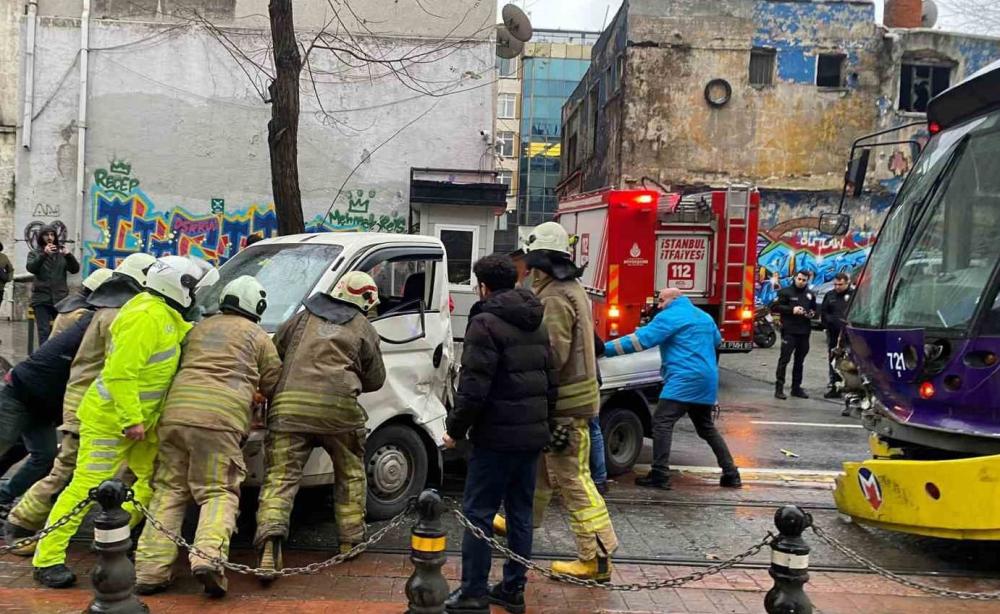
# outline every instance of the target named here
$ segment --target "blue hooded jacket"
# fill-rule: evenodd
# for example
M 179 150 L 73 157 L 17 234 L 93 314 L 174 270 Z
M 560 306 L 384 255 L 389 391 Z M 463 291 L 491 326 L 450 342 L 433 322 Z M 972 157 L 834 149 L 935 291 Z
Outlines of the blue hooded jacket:
M 665 383 L 659 398 L 681 402 L 713 405 L 717 402 L 718 370 L 716 359 L 716 349 L 722 341 L 716 322 L 684 296 L 676 298 L 647 325 L 638 329 L 633 334 L 605 343 L 605 356 L 610 357 L 643 351 L 659 345 L 662 365 L 661 374 Z

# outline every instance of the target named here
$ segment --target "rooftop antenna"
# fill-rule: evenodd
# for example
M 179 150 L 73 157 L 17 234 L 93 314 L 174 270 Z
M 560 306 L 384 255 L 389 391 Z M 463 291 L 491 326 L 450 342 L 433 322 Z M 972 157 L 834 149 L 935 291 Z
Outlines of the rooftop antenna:
M 606 9 L 604 18 L 602 24 L 602 31 L 604 30 L 607 24 L 607 20 L 610 8 L 610 3 L 609 3 L 607 4 L 606 5 Z

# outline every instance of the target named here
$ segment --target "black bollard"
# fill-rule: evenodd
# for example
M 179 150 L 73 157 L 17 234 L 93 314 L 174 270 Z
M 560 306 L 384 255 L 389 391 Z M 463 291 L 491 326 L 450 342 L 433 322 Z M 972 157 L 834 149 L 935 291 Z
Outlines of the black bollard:
M 34 350 L 35 340 L 35 317 L 33 308 L 29 306 L 27 314 L 27 351 L 28 355 L 32 354 Z
M 435 490 L 426 489 L 418 497 L 416 507 L 419 517 L 411 532 L 411 559 L 414 564 L 414 570 L 406 584 L 405 590 L 408 600 L 408 614 L 440 614 L 444 612 L 444 605 L 449 593 L 448 584 L 442 573 L 442 568 L 446 561 L 446 534 L 441 519 L 444 508 L 441 498 Z
M 135 597 L 135 571 L 133 563 L 127 556 L 132 543 L 129 524 L 130 516 L 121 506 L 125 501 L 129 489 L 121 480 L 106 480 L 96 489 L 96 498 L 102 509 L 95 519 L 94 541 L 98 559 L 91 576 L 95 596 L 87 611 L 92 614 L 138 614 L 148 612 L 149 608 Z
M 808 561 L 810 549 L 802 537 L 803 531 L 812 525 L 812 517 L 797 506 L 788 505 L 778 509 L 775 514 L 775 523 L 780 535 L 771 543 L 772 553 L 769 575 L 774 579 L 774 585 L 766 595 L 764 604 L 767 614 L 812 614 L 813 606 L 804 591 L 804 585 L 808 580 Z

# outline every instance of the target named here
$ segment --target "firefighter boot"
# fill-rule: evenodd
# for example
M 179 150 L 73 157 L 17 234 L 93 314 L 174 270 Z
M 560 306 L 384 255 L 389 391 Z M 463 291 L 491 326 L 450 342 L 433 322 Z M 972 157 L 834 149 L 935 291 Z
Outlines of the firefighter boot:
M 507 527 L 505 517 L 499 514 L 496 514 L 493 519 L 492 525 L 493 531 L 495 537 L 502 537 L 506 536 L 507 531 Z
M 283 567 L 282 552 L 282 538 L 278 537 L 271 537 L 266 539 L 259 552 L 258 561 L 258 567 L 265 570 L 279 570 Z M 269 576 L 271 577 L 261 578 L 261 582 L 266 583 L 272 582 L 277 576 Z
M 6 545 L 9 546 L 22 539 L 33 536 L 34 532 L 19 526 L 8 520 L 4 523 L 3 531 Z M 35 542 L 15 549 L 10 550 L 11 553 L 22 557 L 32 556 L 35 550 Z
M 774 394 L 775 398 L 782 400 L 788 399 L 783 390 L 783 383 L 780 382 L 775 384 L 775 392 Z
M 45 567 L 35 567 L 33 574 L 35 580 L 41 584 L 49 588 L 68 588 L 72 586 L 76 583 L 77 578 L 74 572 L 64 564 L 56 564 L 56 565 Z
M 203 585 L 205 593 L 214 598 L 220 598 L 226 596 L 228 583 L 226 577 L 222 571 L 209 566 L 202 566 L 192 570 L 193 576 Z
M 586 561 L 577 560 L 565 562 L 563 561 L 557 561 L 552 563 L 551 570 L 554 573 L 572 576 L 578 579 L 587 580 L 593 580 L 604 583 L 610 581 L 612 566 L 610 558 L 598 555 L 594 558 Z

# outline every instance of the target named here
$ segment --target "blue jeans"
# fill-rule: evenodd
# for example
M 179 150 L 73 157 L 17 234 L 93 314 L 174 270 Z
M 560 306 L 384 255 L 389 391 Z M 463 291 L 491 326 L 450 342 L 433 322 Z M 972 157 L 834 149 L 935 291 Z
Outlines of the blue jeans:
M 0 486 L 0 503 L 9 503 L 21 495 L 37 481 L 49 474 L 57 452 L 57 439 L 55 427 L 47 421 L 38 419 L 13 393 L 9 386 L 4 386 L 0 391 L 0 457 L 4 454 L 21 439 L 29 455 L 27 460 L 6 483 Z
M 464 493 L 463 512 L 470 521 L 489 536 L 493 536 L 492 521 L 502 502 L 505 510 L 508 544 L 511 550 L 526 558 L 530 558 L 532 549 L 532 511 L 539 452 L 501 452 L 474 446 L 469 461 Z M 488 593 L 488 578 L 491 565 L 491 548 L 487 543 L 476 538 L 470 531 L 466 529 L 462 545 L 462 595 L 468 597 L 482 597 Z M 503 584 L 507 591 L 522 591 L 526 581 L 526 567 L 512 561 L 504 563 Z
M 591 443 L 590 458 L 589 462 L 591 475 L 595 485 L 601 485 L 606 483 L 608 478 L 607 471 L 604 439 L 600 424 L 599 417 L 593 417 L 589 423 L 589 428 Z

